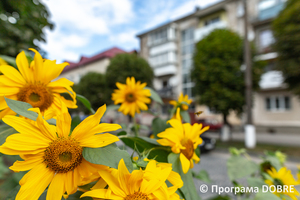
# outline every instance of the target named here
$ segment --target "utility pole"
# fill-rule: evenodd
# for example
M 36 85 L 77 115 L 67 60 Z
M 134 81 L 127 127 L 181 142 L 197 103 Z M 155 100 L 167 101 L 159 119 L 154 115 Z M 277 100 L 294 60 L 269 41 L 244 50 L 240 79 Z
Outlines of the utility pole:
M 247 0 L 241 0 L 243 1 L 244 9 L 244 58 L 246 67 L 245 74 L 246 94 L 246 112 L 247 118 L 245 128 L 245 146 L 248 148 L 254 148 L 256 144 L 256 137 L 255 128 L 253 124 L 252 115 L 252 67 L 251 50 L 248 38 L 248 15 Z

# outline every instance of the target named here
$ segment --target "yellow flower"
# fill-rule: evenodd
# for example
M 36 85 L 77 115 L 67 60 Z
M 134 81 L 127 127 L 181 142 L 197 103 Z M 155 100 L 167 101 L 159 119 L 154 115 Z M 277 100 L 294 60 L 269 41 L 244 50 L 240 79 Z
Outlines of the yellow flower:
M 150 90 L 144 88 L 146 85 L 146 83 L 141 84 L 140 81 L 136 82 L 134 77 L 128 78 L 130 77 L 127 77 L 126 82 L 126 84 L 122 84 L 118 82 L 116 84 L 119 89 L 115 90 L 113 94 L 112 95 L 112 99 L 115 105 L 116 104 L 122 103 L 119 109 L 119 111 L 126 115 L 129 114 L 133 117 L 135 116 L 135 113 L 140 113 L 140 110 L 148 110 L 147 103 L 148 105 L 151 101 L 149 97 L 151 96 Z
M 0 65 L 7 65 L 7 62 L 0 57 Z
M 47 200 L 60 199 L 64 194 L 68 195 L 76 192 L 77 186 L 99 178 L 98 170 L 109 168 L 107 167 L 90 163 L 83 158 L 82 152 L 84 147 L 96 148 L 106 146 L 119 140 L 118 137 L 105 132 L 114 131 L 122 127 L 114 124 L 99 123 L 106 109 L 105 105 L 98 109 L 95 115 L 90 116 L 83 121 L 70 134 L 71 118 L 65 106 L 62 107 L 62 112 L 57 117 L 57 126 L 50 125 L 43 119 L 37 108 L 29 109 L 39 113 L 36 123 L 33 123 L 26 119 L 20 117 L 8 115 L 3 118 L 3 121 L 19 132 L 8 137 L 5 142 L 0 148 L 0 153 L 11 155 L 20 155 L 25 161 L 17 161 L 9 168 L 14 171 L 28 171 L 20 181 L 21 187 L 17 195 L 16 200 L 22 199 L 38 199 L 49 184 L 47 195 Z
M 100 198 L 114 200 L 180 200 L 179 196 L 175 193 L 178 188 L 183 186 L 183 183 L 178 173 L 172 171 L 171 165 L 157 165 L 155 160 L 149 162 L 145 170 L 134 170 L 130 174 L 125 164 L 123 159 L 119 162 L 118 169 L 119 170 L 113 169 L 110 172 L 106 170 L 100 170 L 99 173 L 100 175 L 107 184 L 109 188 L 104 189 L 103 181 L 100 185 L 103 187 L 92 188 L 92 190 L 85 193 L 80 197 L 89 196 L 95 198 Z M 166 180 L 167 180 L 174 185 L 168 188 Z
M 272 167 L 270 171 L 269 169 L 267 172 L 273 179 L 274 180 L 265 180 L 265 181 L 269 186 L 274 185 L 276 188 L 278 185 L 285 186 L 289 186 L 289 188 L 288 190 L 276 191 L 273 193 L 280 197 L 282 195 L 286 195 L 290 197 L 291 199 L 296 200 L 297 200 L 297 197 L 295 196 L 299 196 L 299 192 L 293 187 L 296 185 L 298 185 L 300 184 L 296 181 L 291 173 L 292 172 L 285 167 L 283 167 L 277 172 L 275 168 Z M 293 191 L 293 192 L 290 191 L 290 187 L 294 188 Z
M 195 154 L 195 149 L 199 147 L 197 146 L 203 142 L 200 136 L 203 132 L 209 129 L 209 127 L 202 128 L 202 124 L 198 124 L 196 123 L 192 125 L 188 123 L 182 124 L 180 116 L 180 110 L 178 107 L 176 114 L 176 119 L 170 119 L 168 122 L 172 127 L 165 130 L 157 135 L 158 137 L 163 138 L 156 141 L 163 146 L 170 146 L 172 151 L 177 154 L 180 154 L 180 159 L 182 167 L 183 173 L 187 173 L 190 168 L 193 168 L 194 164 L 194 160 L 197 164 L 201 159 Z
M 42 113 L 44 113 L 53 109 L 58 113 L 61 109 L 61 104 L 65 103 L 68 108 L 77 108 L 76 101 L 76 95 L 72 88 L 73 82 L 63 78 L 53 81 L 52 80 L 58 77 L 68 63 L 56 64 L 56 61 L 47 60 L 46 58 L 44 61 L 40 54 L 35 49 L 30 49 L 35 52 L 34 60 L 29 64 L 24 52 L 22 52 L 16 57 L 16 61 L 19 71 L 8 65 L 0 65 L 0 72 L 4 75 L 0 75 L 0 119 L 7 114 L 16 115 L 7 105 L 5 101 L 4 96 L 10 99 L 26 102 L 35 107 L 39 108 Z M 69 93 L 73 100 L 67 100 L 59 94 L 62 93 Z
M 179 101 L 171 100 L 169 103 L 177 108 L 179 107 L 180 109 L 184 110 L 188 110 L 188 105 L 192 103 L 192 102 L 193 101 L 188 99 L 188 95 L 183 96 L 183 95 L 181 92 L 178 100 Z

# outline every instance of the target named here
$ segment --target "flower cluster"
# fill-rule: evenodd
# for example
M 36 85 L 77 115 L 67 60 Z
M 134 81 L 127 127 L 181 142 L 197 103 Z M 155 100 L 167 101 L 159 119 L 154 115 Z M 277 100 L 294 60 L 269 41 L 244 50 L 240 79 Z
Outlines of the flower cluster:
M 100 123 L 106 111 L 106 105 L 102 106 L 94 113 L 75 125 L 69 113 L 68 108 L 77 108 L 77 102 L 76 93 L 72 90 L 73 82 L 59 76 L 68 63 L 56 64 L 56 61 L 45 59 L 35 49 L 29 49 L 35 53 L 31 63 L 22 51 L 16 58 L 16 68 L 10 65 L 1 59 L 0 68 L 0 119 L 14 130 L 0 147 L 0 152 L 7 155 L 18 155 L 21 159 L 16 160 L 10 168 L 14 172 L 27 172 L 19 182 L 20 188 L 14 199 L 39 199 L 46 191 L 46 200 L 53 200 L 65 198 L 75 193 L 81 192 L 82 197 L 88 196 L 93 198 L 133 200 L 141 199 L 150 200 L 164 199 L 169 200 L 175 200 L 184 199 L 186 194 L 196 199 L 197 193 L 190 192 L 188 187 L 178 192 L 184 185 L 181 178 L 187 174 L 194 163 L 200 160 L 194 151 L 202 141 L 200 134 L 206 130 L 199 125 L 182 124 L 178 110 L 176 119 L 168 121 L 173 126 L 156 135 L 158 142 L 154 139 L 142 140 L 141 151 L 137 151 L 141 159 L 136 159 L 118 148 L 114 143 L 120 140 L 126 139 L 132 141 L 131 145 L 136 145 L 135 141 L 138 137 L 131 137 L 129 132 L 125 135 L 117 136 L 116 131 L 122 129 L 121 125 L 110 123 Z M 118 110 L 124 114 L 134 117 L 143 110 L 147 110 L 150 105 L 153 91 L 146 87 L 146 83 L 142 83 L 133 77 L 127 77 L 126 83 L 116 83 L 117 88 L 111 96 L 115 104 L 121 104 Z M 183 166 L 178 166 L 177 161 L 168 163 L 168 154 L 164 157 L 154 151 L 161 148 L 170 155 L 174 153 L 178 155 Z M 190 101 L 186 95 L 179 100 L 183 110 L 187 110 Z M 82 189 L 81 186 L 92 185 L 87 189 Z M 135 131 L 140 130 L 136 123 Z M 67 99 L 63 93 L 69 95 Z M 176 132 L 176 136 L 171 133 Z M 149 146 L 148 150 L 145 146 Z

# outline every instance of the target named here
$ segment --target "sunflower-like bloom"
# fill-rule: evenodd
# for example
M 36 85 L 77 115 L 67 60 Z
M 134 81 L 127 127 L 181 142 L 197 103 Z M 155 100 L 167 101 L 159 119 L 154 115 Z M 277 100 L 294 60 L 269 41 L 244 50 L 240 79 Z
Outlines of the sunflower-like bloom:
M 47 193 L 47 200 L 60 199 L 64 195 L 68 195 L 76 192 L 78 186 L 90 181 L 95 181 L 93 179 L 99 178 L 98 170 L 109 168 L 105 166 L 93 164 L 85 160 L 82 153 L 84 147 L 89 147 L 94 148 L 103 147 L 119 140 L 118 137 L 104 132 L 114 131 L 122 127 L 114 124 L 99 123 L 106 109 L 105 105 L 98 109 L 95 115 L 90 116 L 83 121 L 70 134 L 71 118 L 65 106 L 62 107 L 62 113 L 57 116 L 57 126 L 49 125 L 43 118 L 36 107 L 29 110 L 39 113 L 37 121 L 33 123 L 24 118 L 8 115 L 3 118 L 3 121 L 19 132 L 8 137 L 5 142 L 0 148 L 0 153 L 11 155 L 20 155 L 25 161 L 17 161 L 9 168 L 14 171 L 28 171 L 19 182 L 21 186 L 15 200 L 32 199 L 38 199 L 47 187 L 49 185 Z
M 38 107 L 43 114 L 47 111 L 53 109 L 58 113 L 61 109 L 61 104 L 65 103 L 68 108 L 77 108 L 76 101 L 76 95 L 72 88 L 73 82 L 63 78 L 53 81 L 52 80 L 58 77 L 68 63 L 56 64 L 56 61 L 47 60 L 46 58 L 44 61 L 40 54 L 35 49 L 30 49 L 35 52 L 34 60 L 29 64 L 24 52 L 21 52 L 16 58 L 16 62 L 18 70 L 11 66 L 7 65 L 0 65 L 0 72 L 4 75 L 0 75 L 0 119 L 7 114 L 12 115 L 17 114 L 9 108 L 6 103 L 4 97 L 15 100 L 26 102 L 32 105 L 32 107 Z M 67 100 L 59 94 L 61 93 L 67 93 L 71 96 L 72 100 Z
M 92 190 L 85 193 L 80 197 L 89 196 L 95 198 L 101 198 L 111 200 L 135 200 L 139 199 L 144 200 L 180 200 L 180 197 L 175 193 L 177 189 L 183 186 L 183 183 L 179 174 L 172 171 L 171 165 L 162 165 L 158 164 L 153 160 L 148 163 L 145 170 L 135 170 L 130 173 L 127 168 L 125 164 L 123 159 L 119 162 L 118 169 L 112 169 L 110 172 L 106 170 L 100 170 L 99 173 L 103 180 L 107 183 L 108 187 L 107 189 L 98 189 L 92 188 Z M 167 180 L 174 185 L 169 188 L 166 184 L 165 180 Z M 105 186 L 106 185 L 100 184 L 99 185 Z
M 112 99 L 115 105 L 121 103 L 119 110 L 121 113 L 122 111 L 124 115 L 130 114 L 133 118 L 135 115 L 135 113 L 140 113 L 140 110 L 148 110 L 147 103 L 148 105 L 151 101 L 149 97 L 151 96 L 150 90 L 144 88 L 146 85 L 146 83 L 141 83 L 140 81 L 136 82 L 134 77 L 127 77 L 126 82 L 126 84 L 122 84 L 118 82 L 117 81 L 116 86 L 120 89 L 114 90 L 114 91 L 113 95 L 112 93 Z
M 209 129 L 209 126 L 202 128 L 202 124 L 198 124 L 196 123 L 192 125 L 190 123 L 186 123 L 182 124 L 180 114 L 180 110 L 178 107 L 176 114 L 176 118 L 168 120 L 168 122 L 172 127 L 168 128 L 164 131 L 158 134 L 157 136 L 162 139 L 157 140 L 158 143 L 164 146 L 170 146 L 172 151 L 177 154 L 180 154 L 180 159 L 182 167 L 183 172 L 186 173 L 194 166 L 194 160 L 197 164 L 201 159 L 196 155 L 195 150 L 203 141 L 200 135 L 205 131 Z
M 178 99 L 178 101 L 173 100 L 169 101 L 170 104 L 177 108 L 179 108 L 183 110 L 188 110 L 189 104 L 193 103 L 191 102 L 193 101 L 188 99 L 188 95 L 183 96 L 183 95 L 181 92 L 180 95 Z
M 289 189 L 287 190 L 276 191 L 273 193 L 280 197 L 283 197 L 284 200 L 285 198 L 281 195 L 286 195 L 290 197 L 291 199 L 296 200 L 297 200 L 297 197 L 295 196 L 299 196 L 299 192 L 293 187 L 296 185 L 298 185 L 300 184 L 296 181 L 291 173 L 292 172 L 285 167 L 283 167 L 278 171 L 276 171 L 276 169 L 272 167 L 270 171 L 269 169 L 267 172 L 273 180 L 265 180 L 265 181 L 269 186 L 273 185 L 276 187 L 279 185 L 281 185 L 283 189 L 284 187 L 282 186 L 288 186 L 294 188 L 292 193 L 292 190 Z

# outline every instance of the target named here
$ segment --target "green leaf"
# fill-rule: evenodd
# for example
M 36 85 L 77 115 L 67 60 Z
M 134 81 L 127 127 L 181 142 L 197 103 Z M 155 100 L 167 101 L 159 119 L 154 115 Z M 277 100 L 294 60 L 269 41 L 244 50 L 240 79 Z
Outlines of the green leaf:
M 181 167 L 181 163 L 179 158 L 179 154 L 171 153 L 168 157 L 168 162 L 172 164 L 173 171 L 178 172 L 181 177 L 181 178 L 184 183 L 183 187 L 179 189 L 183 194 L 185 199 L 190 200 L 200 200 L 200 196 L 199 196 L 195 187 L 195 186 L 192 175 L 192 170 L 189 170 L 185 175 L 183 172 Z
M 170 152 L 169 148 L 161 146 L 154 140 L 149 138 L 143 137 L 123 137 L 121 138 L 120 138 L 125 144 L 126 145 L 134 150 L 138 150 L 139 152 L 143 152 L 151 149 L 151 151 L 149 155 L 148 156 L 149 159 L 154 159 L 160 162 L 167 162 L 167 157 Z
M 38 114 L 32 111 L 28 111 L 29 108 L 32 108 L 32 106 L 28 103 L 20 101 L 16 101 L 16 100 L 9 99 L 5 97 L 5 100 L 10 109 L 17 113 L 18 114 L 25 117 L 30 119 L 36 121 Z
M 153 136 L 154 134 L 155 138 L 157 138 L 157 134 L 162 132 L 166 130 L 165 129 L 170 127 L 169 123 L 168 125 L 167 122 L 167 121 L 162 119 L 158 117 L 157 117 L 153 119 L 152 124 Z
M 279 159 L 274 155 L 274 156 L 269 155 L 265 157 L 265 160 L 269 161 L 272 166 L 277 170 L 279 170 L 282 166 Z
M 219 196 L 221 195 L 208 199 L 211 200 L 231 200 L 233 199 L 228 196 Z
M 117 144 L 111 144 L 109 145 L 104 147 L 96 148 L 84 148 L 83 151 L 83 156 L 87 161 L 95 164 L 99 164 L 111 167 L 117 169 L 118 167 L 119 161 L 124 158 L 125 166 L 126 164 L 128 170 L 132 172 L 133 168 L 132 162 L 130 156 L 127 152 L 128 151 L 121 150 L 115 145 Z
M 155 92 L 152 88 L 146 86 L 145 89 L 149 89 L 151 93 L 151 99 L 161 104 L 164 104 L 161 98 L 158 94 L 159 93 Z
M 208 174 L 206 170 L 200 170 L 197 174 L 194 172 L 192 172 L 193 176 L 194 177 L 205 182 L 210 183 L 212 182 L 211 179 L 210 179 Z
M 249 177 L 248 179 L 247 177 L 247 182 L 250 187 L 254 187 L 263 188 L 261 187 L 266 184 L 265 183 L 261 178 L 252 177 Z
M 76 94 L 76 98 L 81 102 L 82 102 L 85 107 L 93 114 L 95 113 L 95 112 L 91 106 L 91 104 L 87 98 L 79 94 Z
M 231 156 L 227 161 L 227 163 L 228 175 L 231 181 L 236 180 L 236 179 L 248 176 L 256 172 L 259 168 L 259 166 L 254 162 L 243 157 L 239 156 Z M 241 170 L 242 169 L 244 170 Z
M 191 123 L 190 116 L 188 112 L 189 111 L 181 110 L 180 109 L 180 114 L 184 122 L 185 121 L 187 123 Z
M 7 137 L 12 134 L 17 133 L 19 132 L 17 131 L 13 128 L 5 124 L 4 124 L 0 126 L 0 145 L 4 144 L 4 141 L 5 143 Z
M 269 192 L 258 192 L 256 195 L 254 200 L 282 200 L 274 194 L 273 194 Z
M 5 200 L 15 200 L 15 198 L 18 192 L 19 192 L 20 186 L 21 185 L 19 185 L 15 187 L 8 195 Z

